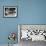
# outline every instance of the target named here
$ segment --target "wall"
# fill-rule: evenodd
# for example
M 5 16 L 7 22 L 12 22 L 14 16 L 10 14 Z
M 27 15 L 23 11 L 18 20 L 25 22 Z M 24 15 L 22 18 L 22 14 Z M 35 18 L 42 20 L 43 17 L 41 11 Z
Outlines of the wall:
M 17 28 L 18 18 L 3 18 L 3 6 L 17 6 L 18 4 L 17 5 L 18 1 L 19 0 L 0 0 L 0 44 L 7 44 L 9 42 L 8 38 L 8 34 L 11 32 L 16 32 L 16 36 L 17 35 L 17 31 L 18 33 Z M 18 39 L 17 41 L 18 37 L 15 42 L 18 43 Z
M 20 20 L 19 18 L 19 23 L 24 24 L 46 24 L 46 20 L 45 22 L 46 16 L 46 0 L 20 0 L 18 6 L 19 4 L 19 16 Z
M 15 32 L 16 32 L 17 35 L 18 30 L 17 29 L 17 25 L 20 24 L 46 24 L 46 0 L 0 0 L 0 44 L 7 44 L 8 42 L 7 35 L 8 37 L 9 32 L 12 32 L 10 31 Z M 3 6 L 18 6 L 18 17 L 14 18 L 3 18 Z M 16 42 L 17 44 L 17 39 Z

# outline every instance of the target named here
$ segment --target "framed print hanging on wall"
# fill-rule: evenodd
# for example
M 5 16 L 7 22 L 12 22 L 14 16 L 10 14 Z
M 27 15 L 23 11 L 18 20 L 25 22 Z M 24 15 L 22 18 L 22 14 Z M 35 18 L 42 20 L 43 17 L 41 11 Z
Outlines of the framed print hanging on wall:
M 4 6 L 4 17 L 17 17 L 17 7 L 15 6 Z

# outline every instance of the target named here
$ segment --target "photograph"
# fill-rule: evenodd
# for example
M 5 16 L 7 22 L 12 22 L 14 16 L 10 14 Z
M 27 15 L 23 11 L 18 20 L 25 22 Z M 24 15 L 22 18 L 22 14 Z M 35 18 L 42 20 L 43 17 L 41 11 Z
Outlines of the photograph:
M 18 28 L 18 31 L 20 31 L 20 42 L 21 40 L 26 40 L 27 41 L 27 40 L 31 40 L 31 41 L 46 41 L 46 25 L 31 25 L 31 24 L 23 24 L 21 25 L 21 23 Z M 19 29 L 19 28 L 21 28 Z M 19 32 L 18 32 L 19 33 Z
M 17 15 L 17 7 L 15 6 L 4 6 L 4 17 L 16 17 Z

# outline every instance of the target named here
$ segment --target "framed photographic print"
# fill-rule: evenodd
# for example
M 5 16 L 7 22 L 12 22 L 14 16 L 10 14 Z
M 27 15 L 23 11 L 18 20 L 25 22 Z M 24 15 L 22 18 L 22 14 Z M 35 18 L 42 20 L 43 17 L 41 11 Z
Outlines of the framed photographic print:
M 17 17 L 17 7 L 15 6 L 4 6 L 4 17 Z
M 46 25 L 44 24 L 19 24 L 18 27 L 18 41 L 21 42 L 22 40 L 26 40 L 27 42 L 27 40 L 36 41 L 46 41 Z

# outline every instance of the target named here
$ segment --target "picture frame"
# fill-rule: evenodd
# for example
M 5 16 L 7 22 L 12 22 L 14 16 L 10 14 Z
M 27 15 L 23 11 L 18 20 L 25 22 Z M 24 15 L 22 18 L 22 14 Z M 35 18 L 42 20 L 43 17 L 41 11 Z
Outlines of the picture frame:
M 31 40 L 31 41 L 46 41 L 46 24 L 18 24 L 18 42 L 21 42 L 22 40 Z M 28 30 L 28 33 L 27 34 L 28 34 L 28 36 L 31 36 L 29 38 L 25 39 L 25 37 L 22 38 L 21 40 L 21 37 L 22 37 L 22 33 L 21 33 L 22 31 L 27 31 Z M 32 34 L 31 32 L 33 32 Z M 29 35 L 30 34 L 30 35 Z M 25 35 L 24 35 L 25 36 Z M 38 36 L 39 35 L 39 36 Z M 36 37 L 37 36 L 37 37 Z
M 12 18 L 13 17 L 17 17 L 17 6 L 3 6 L 3 17 L 8 17 Z

